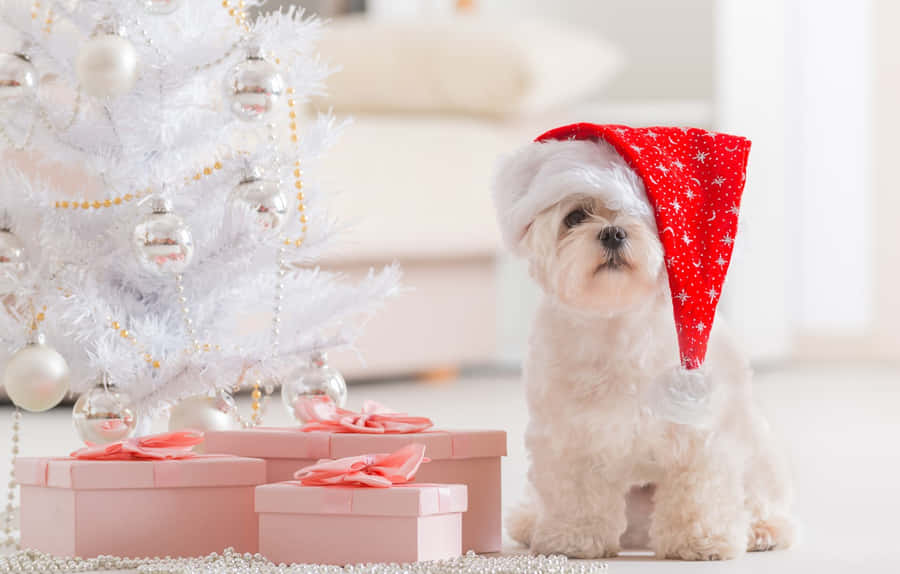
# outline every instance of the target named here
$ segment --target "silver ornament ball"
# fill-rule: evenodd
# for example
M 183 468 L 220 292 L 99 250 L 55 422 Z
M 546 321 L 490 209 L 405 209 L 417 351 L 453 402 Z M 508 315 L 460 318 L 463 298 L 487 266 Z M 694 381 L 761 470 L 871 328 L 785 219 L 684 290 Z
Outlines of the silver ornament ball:
M 272 230 L 280 228 L 286 220 L 288 209 L 286 197 L 281 191 L 277 181 L 262 178 L 259 169 L 251 169 L 246 172 L 243 179 L 232 191 L 229 197 L 229 202 L 234 206 L 242 206 L 257 214 L 257 221 L 262 228 Z
M 234 405 L 233 399 L 226 393 L 220 392 L 215 396 L 201 395 L 185 398 L 171 408 L 168 426 L 169 431 L 176 431 L 189 429 L 198 431 L 217 430 L 229 430 L 235 428 Z
M 33 95 L 37 82 L 37 71 L 27 56 L 19 53 L 2 53 L 0 57 L 0 104 L 7 103 L 17 103 Z
M 327 364 L 327 355 L 322 352 L 316 352 L 311 357 L 309 363 L 290 373 L 282 384 L 281 391 L 282 401 L 289 414 L 302 424 L 307 422 L 296 407 L 298 401 L 304 398 L 326 395 L 339 407 L 343 407 L 346 403 L 347 397 L 347 387 L 344 378 L 338 371 Z
M 171 14 L 179 8 L 181 4 L 181 0 L 141 0 L 141 2 L 148 13 L 159 15 L 164 15 Z
M 76 72 L 81 86 L 88 95 L 99 97 L 115 97 L 123 95 L 131 90 L 138 76 L 138 55 L 132 43 L 120 35 L 113 33 L 101 33 L 86 40 L 80 48 L 76 63 Z
M 7 294 L 12 292 L 19 286 L 22 279 L 27 271 L 28 263 L 24 247 L 20 239 L 9 230 L 0 230 L 0 294 Z
M 179 273 L 188 267 L 194 255 L 194 245 L 191 231 L 182 219 L 171 211 L 171 204 L 164 199 L 156 198 L 153 203 L 151 213 L 147 215 L 135 226 L 132 237 L 132 247 L 141 266 L 146 270 L 156 274 Z
M 103 445 L 123 440 L 134 435 L 138 420 L 137 411 L 130 397 L 101 378 L 100 382 L 88 391 L 80 396 L 73 408 L 73 423 L 80 438 L 87 444 Z
M 43 412 L 56 406 L 63 399 L 69 388 L 70 369 L 63 356 L 54 349 L 46 344 L 43 335 L 37 333 L 30 342 L 11 356 L 7 362 L 3 378 L 3 384 L 10 399 L 16 406 L 31 412 Z
M 274 65 L 263 58 L 261 50 L 252 47 L 246 60 L 236 65 L 226 76 L 225 87 L 225 93 L 232 111 L 239 119 L 246 121 L 258 121 L 268 117 L 285 90 L 285 81 Z

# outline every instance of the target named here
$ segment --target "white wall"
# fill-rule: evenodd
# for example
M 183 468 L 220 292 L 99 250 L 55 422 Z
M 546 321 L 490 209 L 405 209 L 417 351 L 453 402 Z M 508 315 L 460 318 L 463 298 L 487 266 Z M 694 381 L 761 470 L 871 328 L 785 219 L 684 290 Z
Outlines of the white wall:
M 844 293 L 851 301 L 837 301 L 834 305 L 852 305 L 862 308 L 863 300 L 867 306 L 864 323 L 851 329 L 831 328 L 806 328 L 797 339 L 797 352 L 802 357 L 817 360 L 840 358 L 870 359 L 895 362 L 900 361 L 900 228 L 896 220 L 900 210 L 900 180 L 897 169 L 900 146 L 897 136 L 900 131 L 900 38 L 897 32 L 897 24 L 900 20 L 900 3 L 895 0 L 867 0 L 868 22 L 864 47 L 854 46 L 850 50 L 865 50 L 868 55 L 867 93 L 868 131 L 863 140 L 844 140 L 840 131 L 829 133 L 828 137 L 840 151 L 857 146 L 867 150 L 868 186 L 864 189 L 852 184 L 844 188 L 841 197 L 832 197 L 838 207 L 847 207 L 850 215 L 861 207 L 851 205 L 862 197 L 867 215 L 862 232 L 867 239 L 866 254 L 868 258 L 865 272 L 848 279 L 865 285 L 865 291 Z M 854 25 L 854 19 L 841 20 L 834 34 L 843 37 L 847 24 Z M 840 119 L 846 110 L 836 109 L 827 121 Z M 836 268 L 833 274 L 841 281 L 849 280 Z M 843 70 L 835 69 L 833 74 L 839 79 L 843 78 Z M 854 78 L 852 69 L 847 80 Z
M 788 356 L 789 348 L 788 292 L 789 252 L 785 193 L 784 128 L 785 86 L 784 51 L 784 6 L 781 0 L 718 0 L 716 4 L 716 129 L 745 136 L 752 141 L 746 186 L 742 200 L 740 229 L 723 297 L 722 309 L 734 331 L 756 363 L 776 361 Z
M 708 99 L 713 89 L 713 0 L 475 0 L 476 11 L 486 16 L 503 18 L 532 16 L 560 21 L 598 34 L 622 48 L 628 59 L 627 68 L 604 95 L 614 98 L 653 98 Z
M 869 116 L 870 112 L 870 2 L 866 0 L 794 0 L 787 3 L 786 51 L 789 56 L 787 82 L 787 161 L 791 163 L 788 199 L 791 213 L 789 243 L 795 263 L 792 267 L 790 307 L 798 330 L 827 335 L 863 334 L 871 323 L 872 275 L 869 268 L 872 247 Z
M 872 323 L 870 344 L 862 345 L 874 357 L 900 361 L 900 225 L 897 218 L 900 213 L 900 179 L 897 168 L 900 155 L 900 142 L 897 137 L 900 131 L 900 36 L 897 32 L 897 24 L 900 20 L 900 3 L 893 0 L 873 0 L 871 14 L 872 38 L 872 107 L 871 122 L 872 176 L 871 180 L 873 192 L 870 211 L 874 228 L 872 239 L 872 260 L 871 269 L 873 286 Z

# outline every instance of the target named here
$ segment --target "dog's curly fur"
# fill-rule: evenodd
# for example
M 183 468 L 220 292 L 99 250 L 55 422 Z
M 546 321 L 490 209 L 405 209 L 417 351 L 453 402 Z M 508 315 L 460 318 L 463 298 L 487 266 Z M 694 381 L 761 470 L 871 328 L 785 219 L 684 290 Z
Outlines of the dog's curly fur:
M 747 360 L 718 318 L 711 333 L 705 369 L 714 385 L 712 424 L 697 426 L 671 423 L 655 416 L 647 406 L 660 373 L 676 364 L 679 353 L 662 249 L 642 183 L 612 148 L 603 142 L 569 141 L 538 145 L 540 149 L 511 157 L 502 168 L 495 186 L 565 186 L 564 199 L 539 213 L 515 248 L 529 259 L 531 275 L 546 294 L 535 319 L 525 371 L 530 420 L 525 440 L 530 454 L 529 496 L 506 520 L 510 536 L 538 553 L 561 553 L 572 557 L 593 558 L 616 556 L 626 525 L 626 494 L 636 485 L 655 485 L 649 528 L 649 544 L 659 557 L 693 560 L 731 559 L 749 551 L 789 547 L 794 529 L 789 515 L 790 481 L 767 424 L 751 400 L 751 372 Z M 613 256 L 598 240 L 600 230 L 612 224 L 626 229 L 627 240 L 619 255 Z M 564 222 L 567 214 L 582 208 L 588 217 L 571 227 Z

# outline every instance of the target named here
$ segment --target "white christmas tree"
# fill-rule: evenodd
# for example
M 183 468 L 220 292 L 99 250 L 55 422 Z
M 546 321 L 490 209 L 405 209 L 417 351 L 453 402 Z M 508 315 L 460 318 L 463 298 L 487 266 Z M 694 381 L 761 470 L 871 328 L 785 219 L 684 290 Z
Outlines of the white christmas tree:
M 352 343 L 364 319 L 397 287 L 398 271 L 392 266 L 355 284 L 313 266 L 340 230 L 326 212 L 327 195 L 314 178 L 315 159 L 329 147 L 339 126 L 327 115 L 303 122 L 301 108 L 310 95 L 321 91 L 328 69 L 313 51 L 320 24 L 293 9 L 262 13 L 257 0 L 1 0 L 4 42 L 18 46 L 0 55 L 0 115 L 5 156 L 0 182 L 0 284 L 5 312 L 0 312 L 0 332 L 7 390 L 20 405 L 37 411 L 53 405 L 66 385 L 77 394 L 110 383 L 130 401 L 140 433 L 152 416 L 186 398 L 245 385 L 267 386 L 315 352 Z M 110 420 L 84 437 L 97 440 L 121 437 L 135 421 Z

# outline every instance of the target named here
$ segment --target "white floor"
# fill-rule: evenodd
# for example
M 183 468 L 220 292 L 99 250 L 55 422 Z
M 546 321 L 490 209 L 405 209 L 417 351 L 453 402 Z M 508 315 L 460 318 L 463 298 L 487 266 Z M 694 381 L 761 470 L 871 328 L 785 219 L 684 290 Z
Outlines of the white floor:
M 900 572 L 900 544 L 895 516 L 900 516 L 900 371 L 883 368 L 830 367 L 817 369 L 801 368 L 763 374 L 757 378 L 757 396 L 792 457 L 798 498 L 796 511 L 803 528 L 801 543 L 789 551 L 753 554 L 737 561 L 725 563 L 684 563 L 653 560 L 650 556 L 627 556 L 608 561 L 610 573 L 679 572 L 779 573 L 850 573 Z M 447 428 L 503 428 L 509 432 L 509 455 L 504 464 L 504 501 L 513 503 L 522 491 L 526 461 L 521 437 L 527 418 L 520 384 L 515 378 L 473 378 L 439 384 L 372 384 L 351 387 L 350 407 L 355 408 L 365 399 L 376 399 L 396 409 L 431 416 L 439 426 Z M 25 416 L 22 455 L 61 455 L 78 446 L 65 409 L 46 414 Z M 275 400 L 267 424 L 287 424 L 287 418 Z M 8 436 L 9 408 L 0 412 L 0 436 Z M 0 478 L 8 473 L 8 456 L 0 462 Z

